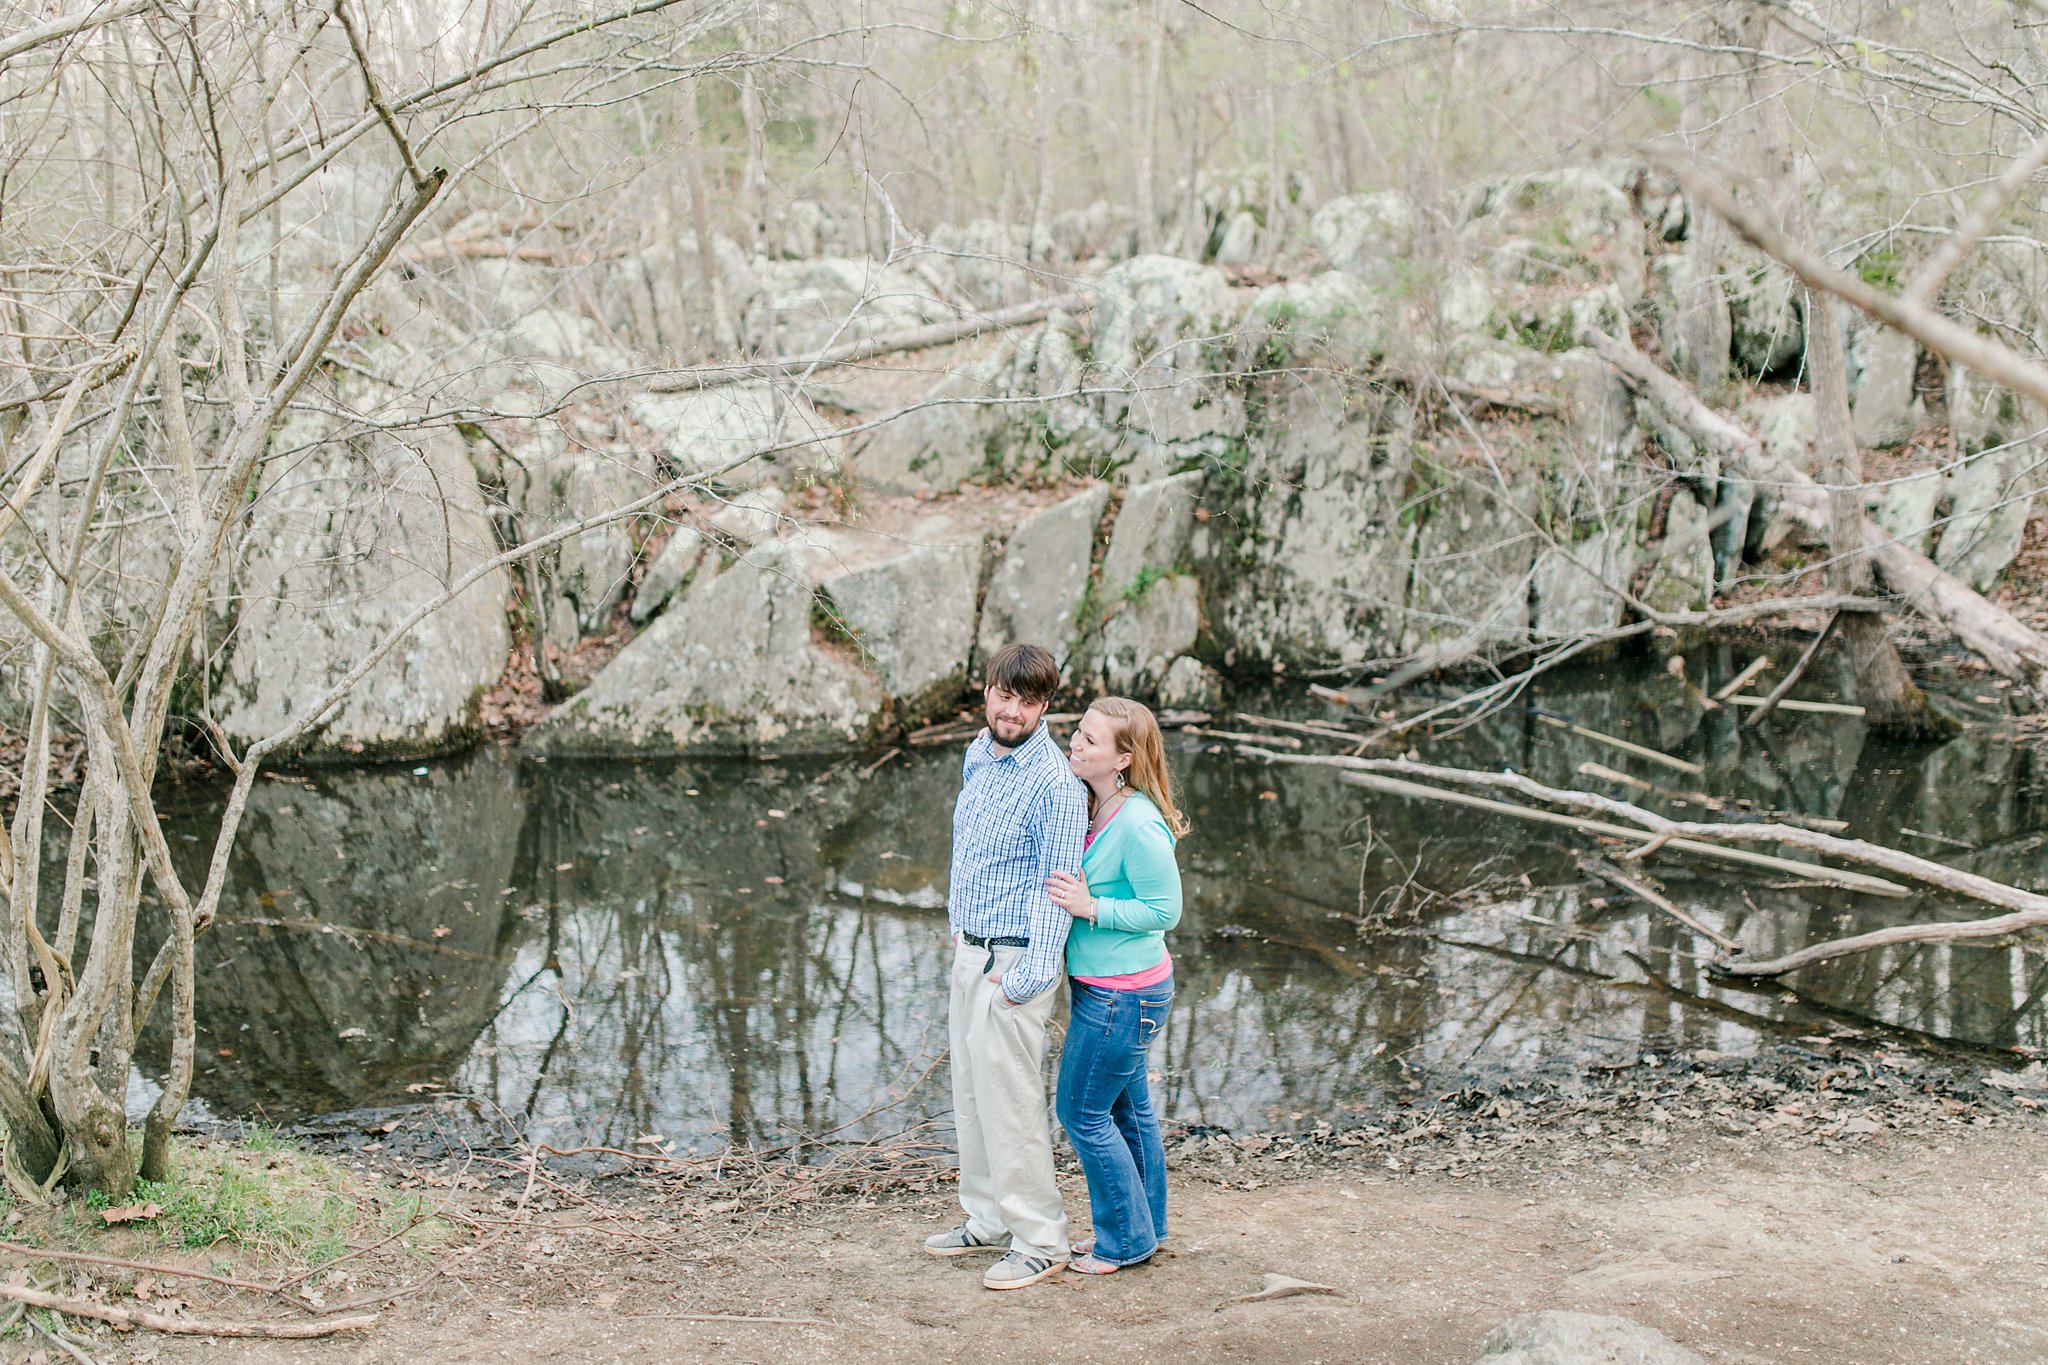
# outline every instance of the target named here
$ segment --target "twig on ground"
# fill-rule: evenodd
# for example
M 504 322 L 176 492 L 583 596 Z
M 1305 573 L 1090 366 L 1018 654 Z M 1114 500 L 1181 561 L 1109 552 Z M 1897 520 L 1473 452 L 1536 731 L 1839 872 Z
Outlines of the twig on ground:
M 664 1312 L 660 1313 L 632 1313 L 618 1315 L 624 1318 L 762 1325 L 812 1326 L 836 1329 L 840 1324 L 825 1320 L 812 1318 L 755 1316 L 738 1314 Z
M 271 1323 L 178 1318 L 138 1309 L 126 1309 L 90 1301 L 72 1299 L 25 1286 L 0 1284 L 0 1297 L 71 1316 L 94 1319 L 129 1328 L 144 1328 L 169 1334 L 234 1338 L 309 1339 L 372 1328 L 379 1322 L 375 1314 L 299 1323 Z

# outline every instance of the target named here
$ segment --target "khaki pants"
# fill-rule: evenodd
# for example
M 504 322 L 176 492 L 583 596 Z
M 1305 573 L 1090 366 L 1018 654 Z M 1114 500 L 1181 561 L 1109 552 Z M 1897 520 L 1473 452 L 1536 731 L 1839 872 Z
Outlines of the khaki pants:
M 949 1029 L 953 1097 L 959 1149 L 959 1198 L 972 1234 L 990 1242 L 1008 1233 L 1012 1250 L 1060 1262 L 1070 1259 L 1065 1215 L 1055 1180 L 1043 1066 L 1057 987 L 1019 1006 L 1006 1003 L 999 985 L 984 979 L 989 949 L 958 943 L 951 975 Z M 1018 959 L 1020 948 L 996 948 L 994 971 L 999 975 Z

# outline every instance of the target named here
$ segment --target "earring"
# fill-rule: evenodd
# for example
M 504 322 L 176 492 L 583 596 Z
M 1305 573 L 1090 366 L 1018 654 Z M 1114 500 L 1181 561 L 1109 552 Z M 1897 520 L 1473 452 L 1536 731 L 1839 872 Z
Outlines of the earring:
M 1125 774 L 1120 770 L 1115 774 L 1115 783 L 1116 789 L 1121 790 L 1126 784 Z

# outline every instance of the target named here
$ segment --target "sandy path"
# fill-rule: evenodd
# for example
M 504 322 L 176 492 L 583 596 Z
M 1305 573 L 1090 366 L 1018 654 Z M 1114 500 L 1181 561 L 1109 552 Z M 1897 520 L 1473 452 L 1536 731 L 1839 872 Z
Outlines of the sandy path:
M 1335 1167 L 1248 1189 L 1217 1184 L 1229 1170 L 1178 1174 L 1173 1255 L 1107 1279 L 1064 1276 L 1020 1292 L 992 1295 L 978 1285 L 982 1259 L 935 1260 L 916 1251 L 918 1237 L 946 1224 L 946 1206 L 824 1207 L 760 1234 L 708 1228 L 688 1256 L 582 1244 L 512 1249 L 503 1263 L 399 1304 L 370 1338 L 287 1348 L 160 1342 L 158 1360 L 517 1361 L 921 1362 L 946 1360 L 1097 1361 L 1114 1352 L 1133 1361 L 1471 1361 L 1487 1329 L 1522 1310 L 1555 1307 L 1632 1316 L 1718 1361 L 2037 1362 L 2048 1353 L 2048 1131 L 1958 1126 L 1952 1133 L 1833 1152 L 1788 1142 L 1731 1142 L 1697 1130 L 1653 1172 L 1615 1164 L 1562 1177 L 1533 1155 L 1528 1166 L 1482 1181 Z M 1324 1282 L 1344 1293 L 1217 1308 L 1222 1299 L 1256 1289 L 1266 1270 Z M 825 1319 L 832 1327 L 692 1323 L 643 1315 L 718 1312 Z M 1069 1187 L 1069 1210 L 1086 1208 L 1078 1184 Z

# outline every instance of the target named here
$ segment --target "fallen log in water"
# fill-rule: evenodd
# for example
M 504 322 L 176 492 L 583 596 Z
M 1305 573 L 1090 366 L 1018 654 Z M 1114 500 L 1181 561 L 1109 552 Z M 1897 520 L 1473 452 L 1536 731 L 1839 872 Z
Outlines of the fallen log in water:
M 1451 768 L 1412 760 L 1284 754 L 1240 744 L 1240 752 L 1269 762 L 1338 767 L 1341 779 L 1417 798 L 1444 801 L 1597 834 L 1647 839 L 1629 858 L 1668 848 L 1755 864 L 1769 856 L 1719 846 L 1723 843 L 1774 843 L 1842 861 L 1857 862 L 2010 912 L 1985 919 L 1896 926 L 1818 943 L 1776 958 L 1747 961 L 1724 958 L 1712 964 L 1717 972 L 1748 977 L 1776 976 L 1816 962 L 1897 944 L 1934 943 L 1998 937 L 2048 925 L 2048 895 L 2030 891 L 1881 845 L 1781 823 L 1744 824 L 1674 820 L 1618 799 L 1547 785 L 1517 773 Z M 1462 785 L 1507 789 L 1549 804 L 1629 821 L 1642 828 L 1633 829 L 1604 820 L 1568 816 L 1393 777 L 1391 773 Z M 1771 863 L 1871 894 L 1908 895 L 1907 889 L 1887 880 L 1845 870 L 1772 858 Z

